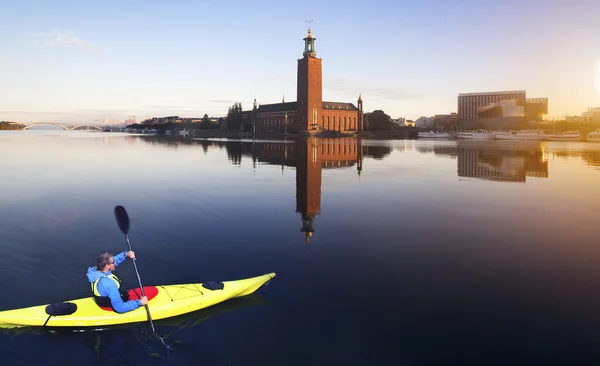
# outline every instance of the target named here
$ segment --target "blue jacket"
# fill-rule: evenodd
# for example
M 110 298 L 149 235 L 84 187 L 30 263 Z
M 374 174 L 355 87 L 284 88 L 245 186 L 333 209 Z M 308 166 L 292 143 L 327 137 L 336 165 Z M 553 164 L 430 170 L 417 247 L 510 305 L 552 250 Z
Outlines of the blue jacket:
M 123 313 L 134 310 L 143 305 L 140 300 L 134 300 L 123 302 L 120 295 L 119 290 L 115 282 L 109 278 L 101 279 L 98 283 L 97 288 L 100 295 L 109 297 L 113 308 L 118 313 Z M 87 276 L 90 283 L 92 283 L 98 279 L 110 275 L 113 271 L 108 271 L 104 273 L 98 270 L 97 267 L 88 267 Z M 116 267 L 126 259 L 126 252 L 123 252 L 113 257 L 115 266 Z

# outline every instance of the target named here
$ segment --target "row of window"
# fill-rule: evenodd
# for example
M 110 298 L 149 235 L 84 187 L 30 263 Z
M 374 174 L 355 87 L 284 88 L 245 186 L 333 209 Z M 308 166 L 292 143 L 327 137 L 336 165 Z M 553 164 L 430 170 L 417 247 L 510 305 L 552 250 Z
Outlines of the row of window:
M 283 124 L 285 123 L 285 119 L 272 119 L 268 120 L 264 120 L 262 121 L 264 125 L 272 125 Z M 294 118 L 292 118 L 288 117 L 287 122 L 288 126 L 289 125 L 294 123 Z
M 336 109 L 336 106 L 334 105 L 330 106 L 332 107 L 330 108 L 329 105 L 325 105 L 325 109 L 332 109 Z M 341 105 L 339 105 L 338 104 L 337 109 L 342 109 Z M 345 107 L 346 111 L 347 109 L 348 111 L 349 107 L 347 104 Z
M 339 131 L 357 130 L 358 129 L 356 117 L 344 117 L 326 116 L 322 116 L 322 128 L 326 130 Z M 285 124 L 285 119 L 270 119 L 266 120 L 261 120 L 262 124 L 266 126 L 277 126 L 264 129 L 261 129 L 261 131 L 266 132 L 284 132 L 285 128 L 279 126 Z M 294 124 L 294 118 L 288 117 L 287 122 L 288 128 Z M 317 127 L 313 125 L 313 130 Z
M 342 131 L 353 130 L 357 130 L 356 117 L 343 117 L 343 130 L 342 127 L 342 117 L 338 117 L 336 124 L 336 116 L 332 116 L 334 117 L 326 116 L 328 117 L 322 116 L 322 124 L 323 128 L 327 130 Z

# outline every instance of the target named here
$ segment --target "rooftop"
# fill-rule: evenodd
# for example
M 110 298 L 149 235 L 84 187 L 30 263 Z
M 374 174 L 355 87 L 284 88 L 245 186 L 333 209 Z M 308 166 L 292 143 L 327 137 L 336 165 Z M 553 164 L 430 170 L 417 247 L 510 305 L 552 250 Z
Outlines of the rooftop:
M 489 92 L 469 93 L 461 93 L 460 92 L 459 97 L 464 96 L 482 96 L 495 95 L 516 94 L 524 94 L 527 92 L 524 90 L 514 90 L 512 91 L 501 91 Z
M 284 102 L 286 103 L 264 104 L 258 106 L 258 110 L 261 112 L 271 112 L 280 111 L 295 110 L 296 108 L 296 102 Z
M 323 109 L 342 110 L 358 110 L 358 109 L 353 103 L 337 102 L 333 102 L 323 101 L 322 103 L 322 107 Z

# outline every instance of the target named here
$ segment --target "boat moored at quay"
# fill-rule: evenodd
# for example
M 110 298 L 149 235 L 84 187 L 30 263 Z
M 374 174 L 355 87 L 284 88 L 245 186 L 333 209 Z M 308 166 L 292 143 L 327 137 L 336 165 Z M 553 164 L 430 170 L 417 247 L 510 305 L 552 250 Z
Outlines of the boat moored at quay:
M 449 133 L 439 132 L 430 131 L 426 132 L 418 132 L 418 137 L 421 138 L 440 138 L 444 139 L 451 138 L 454 137 Z
M 524 130 L 514 131 L 511 130 L 507 131 L 498 131 L 492 132 L 494 139 L 503 140 L 544 140 L 544 135 L 543 131 L 533 130 Z
M 458 132 L 457 134 L 457 138 L 462 139 L 483 140 L 490 140 L 494 139 L 494 135 L 491 132 L 487 131 L 466 131 L 464 132 Z
M 600 129 L 582 136 L 581 131 L 554 131 L 532 130 L 477 130 L 454 132 L 436 132 L 432 131 L 418 132 L 418 138 L 448 139 L 452 138 L 474 140 L 515 140 L 538 141 L 581 141 L 600 142 Z
M 551 141 L 580 141 L 581 139 L 581 133 L 577 131 L 567 131 L 563 132 L 553 132 L 546 135 L 545 134 L 545 139 Z
M 600 129 L 597 130 L 589 133 L 588 132 L 587 138 L 586 136 L 587 141 L 594 142 L 600 142 Z

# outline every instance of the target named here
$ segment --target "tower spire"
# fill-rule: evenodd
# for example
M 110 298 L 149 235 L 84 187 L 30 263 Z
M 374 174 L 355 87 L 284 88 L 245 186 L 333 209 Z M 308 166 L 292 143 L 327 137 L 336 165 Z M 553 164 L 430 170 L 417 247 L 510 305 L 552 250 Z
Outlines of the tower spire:
M 304 57 L 316 57 L 315 44 L 315 42 L 316 38 L 312 35 L 312 31 L 309 24 L 313 22 L 313 20 L 308 21 L 307 19 L 307 23 L 309 23 L 308 35 L 303 39 L 305 42 L 305 48 L 303 53 Z

